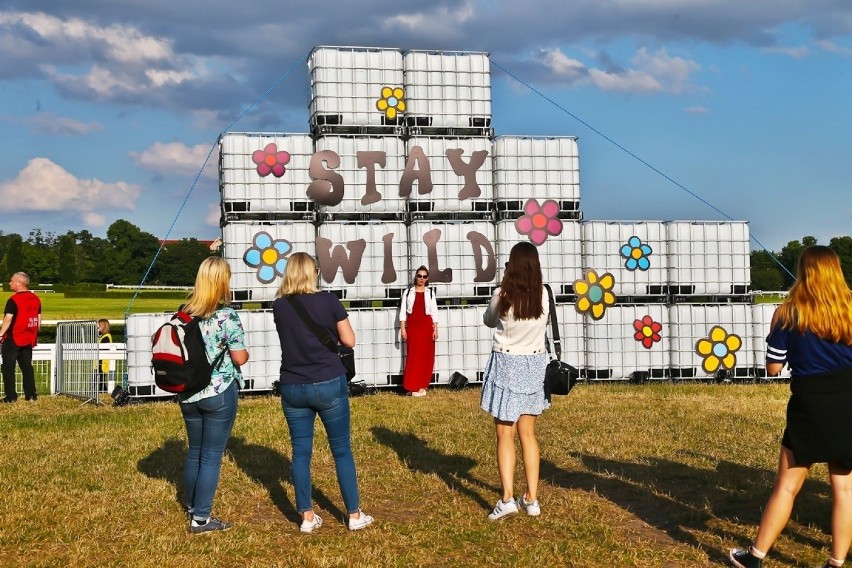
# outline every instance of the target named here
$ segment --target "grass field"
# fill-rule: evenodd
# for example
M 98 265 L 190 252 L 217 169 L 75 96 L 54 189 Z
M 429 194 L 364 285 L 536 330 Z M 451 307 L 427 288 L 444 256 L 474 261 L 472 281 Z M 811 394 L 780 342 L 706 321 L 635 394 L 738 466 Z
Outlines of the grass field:
M 86 320 L 104 318 L 113 320 L 123 319 L 131 299 L 121 297 L 111 298 L 67 298 L 61 293 L 40 293 L 39 297 L 42 303 L 42 314 L 44 320 Z M 146 298 L 144 292 L 133 301 L 131 313 L 153 313 L 174 310 L 180 302 L 180 299 L 157 298 Z M 0 292 L 0 301 L 4 306 L 11 292 Z
M 504 566 L 716 566 L 724 564 L 727 548 L 750 541 L 771 486 L 788 391 L 788 385 L 649 384 L 645 385 L 580 385 L 541 417 L 538 429 L 542 455 L 541 518 L 517 516 L 490 523 L 485 517 L 499 496 L 492 420 L 478 408 L 479 389 L 456 391 L 437 389 L 421 400 L 386 393 L 353 399 L 353 442 L 364 510 L 377 518 L 371 528 L 351 534 L 343 525 L 342 505 L 325 436 L 319 427 L 313 468 L 316 506 L 327 522 L 311 536 L 299 533 L 290 476 L 290 446 L 278 399 L 266 396 L 244 398 L 225 458 L 213 513 L 236 524 L 230 532 L 191 536 L 179 502 L 185 433 L 177 405 L 168 401 L 123 407 L 83 405 L 71 398 L 42 396 L 37 403 L 2 404 L 0 470 L 4 496 L 0 503 L 0 566 Z M 824 561 L 828 543 L 830 499 L 825 468 L 817 465 L 801 495 L 791 523 L 770 555 L 769 566 L 818 566 Z

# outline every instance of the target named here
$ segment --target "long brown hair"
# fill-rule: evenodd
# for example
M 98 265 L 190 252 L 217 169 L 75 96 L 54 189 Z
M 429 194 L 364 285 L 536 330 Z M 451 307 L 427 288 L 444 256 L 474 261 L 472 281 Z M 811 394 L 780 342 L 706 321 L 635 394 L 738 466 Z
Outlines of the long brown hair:
M 520 320 L 535 319 L 543 315 L 542 294 L 543 283 L 540 262 L 537 248 L 529 242 L 519 242 L 512 247 L 501 285 L 499 304 L 501 316 L 505 316 L 511 308 L 514 318 Z
M 194 288 L 182 310 L 191 315 L 208 319 L 221 305 L 229 305 L 231 298 L 231 293 L 229 284 L 231 275 L 230 267 L 222 257 L 212 256 L 205 259 L 199 267 L 197 274 Z
M 808 331 L 823 339 L 852 346 L 852 294 L 846 282 L 841 268 L 839 256 L 831 248 L 816 245 L 806 248 L 799 258 L 796 281 L 790 289 L 787 296 L 778 309 L 779 320 L 784 329 L 794 329 L 801 333 Z

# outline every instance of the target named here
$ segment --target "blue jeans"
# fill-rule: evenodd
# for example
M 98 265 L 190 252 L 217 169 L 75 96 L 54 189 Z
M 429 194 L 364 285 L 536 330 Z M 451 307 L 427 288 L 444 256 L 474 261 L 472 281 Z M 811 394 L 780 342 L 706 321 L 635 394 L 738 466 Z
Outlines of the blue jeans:
M 233 381 L 224 392 L 212 397 L 205 398 L 193 403 L 179 403 L 187 429 L 188 447 L 184 468 L 184 494 L 185 502 L 195 520 L 204 521 L 210 516 L 213 498 L 218 484 L 222 457 L 236 417 L 238 393 L 237 381 Z
M 315 417 L 318 413 L 326 431 L 331 452 L 334 459 L 339 487 L 348 513 L 357 513 L 359 509 L 359 495 L 354 460 L 351 448 L 350 423 L 350 410 L 346 377 L 344 375 L 328 381 L 308 384 L 281 384 L 281 398 L 283 410 L 290 434 L 292 447 L 292 477 L 295 493 L 297 510 L 301 513 L 312 509 L 310 467 L 312 455 Z

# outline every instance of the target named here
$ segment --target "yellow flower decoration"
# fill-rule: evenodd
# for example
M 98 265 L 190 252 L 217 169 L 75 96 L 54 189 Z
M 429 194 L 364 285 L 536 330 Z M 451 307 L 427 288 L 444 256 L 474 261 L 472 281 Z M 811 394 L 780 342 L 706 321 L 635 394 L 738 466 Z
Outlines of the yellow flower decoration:
M 614 276 L 610 273 L 605 273 L 599 276 L 596 271 L 591 269 L 587 271 L 585 279 L 574 280 L 573 289 L 578 296 L 575 307 L 580 314 L 590 314 L 594 320 L 600 320 L 604 315 L 606 308 L 615 304 L 616 296 L 612 291 L 615 281 Z
M 381 97 L 376 104 L 378 110 L 384 112 L 386 116 L 389 120 L 394 120 L 399 113 L 405 112 L 406 106 L 404 99 L 404 90 L 400 87 L 393 88 L 386 86 L 382 88 Z
M 715 326 L 710 330 L 709 338 L 703 338 L 698 340 L 695 345 L 696 353 L 703 358 L 702 367 L 706 373 L 713 373 L 721 368 L 728 370 L 733 369 L 736 364 L 736 352 L 742 347 L 742 340 L 738 335 L 730 334 L 720 326 Z

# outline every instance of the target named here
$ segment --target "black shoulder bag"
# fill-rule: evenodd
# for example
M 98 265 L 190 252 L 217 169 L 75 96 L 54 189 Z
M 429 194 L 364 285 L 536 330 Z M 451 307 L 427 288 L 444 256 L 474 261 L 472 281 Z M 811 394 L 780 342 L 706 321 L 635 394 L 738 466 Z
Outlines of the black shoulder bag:
M 579 376 L 578 370 L 570 364 L 561 361 L 561 342 L 558 327 L 555 302 L 551 288 L 548 284 L 544 284 L 548 294 L 552 332 L 552 340 L 556 357 L 548 363 L 545 373 L 544 384 L 545 397 L 550 403 L 552 395 L 567 395 L 576 383 Z M 550 343 L 546 342 L 548 353 L 550 353 Z
M 288 295 L 287 300 L 305 324 L 326 347 L 334 353 L 338 354 L 346 370 L 347 380 L 351 381 L 356 375 L 354 349 L 339 344 L 324 330 L 313 321 L 296 298 Z

